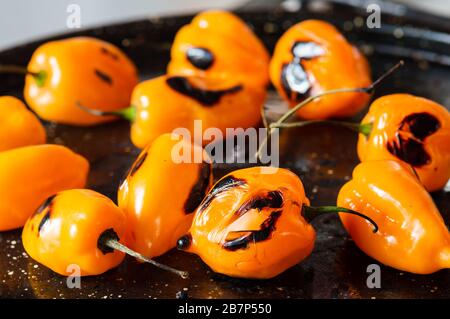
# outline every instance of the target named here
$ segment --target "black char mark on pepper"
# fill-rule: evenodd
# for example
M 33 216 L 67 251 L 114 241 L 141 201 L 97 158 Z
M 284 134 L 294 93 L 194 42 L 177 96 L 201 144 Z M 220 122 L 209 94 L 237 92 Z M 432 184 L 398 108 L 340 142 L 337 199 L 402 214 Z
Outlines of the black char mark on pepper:
M 52 196 L 46 199 L 43 203 L 36 211 L 34 215 L 37 215 L 45 211 L 46 211 L 45 215 L 42 218 L 39 224 L 38 229 L 38 235 L 39 235 L 42 229 L 49 221 L 51 216 L 52 206 L 53 203 L 56 196 L 57 195 L 52 195 Z
M 262 223 L 259 230 L 249 231 L 247 232 L 248 234 L 229 241 L 227 241 L 223 244 L 223 248 L 230 251 L 235 251 L 241 249 L 246 249 L 250 243 L 254 243 L 263 241 L 268 239 L 276 228 L 275 227 L 277 221 L 281 215 L 283 211 L 279 210 L 271 213 L 267 219 Z
M 271 191 L 264 195 L 260 195 L 256 197 L 252 198 L 246 202 L 236 211 L 235 215 L 240 216 L 244 215 L 244 214 L 253 209 L 258 209 L 260 212 L 264 208 L 281 208 L 284 202 L 282 193 L 279 191 Z
M 400 125 L 400 130 L 404 131 L 408 131 L 412 133 L 416 138 L 423 141 L 426 137 L 434 133 L 439 129 L 441 125 L 437 118 L 430 114 L 425 112 L 420 113 L 414 113 L 407 116 L 403 119 Z
M 217 196 L 219 194 L 232 188 L 244 185 L 247 183 L 244 179 L 240 179 L 235 177 L 231 175 L 229 175 L 219 180 L 209 192 L 200 205 L 198 211 L 201 212 L 205 210 Z
M 146 151 L 145 153 L 140 156 L 134 163 L 131 168 L 128 174 L 128 175 L 132 177 L 139 169 L 142 166 L 146 159 L 148 154 Z
M 194 212 L 200 204 L 206 194 L 209 185 L 211 170 L 211 165 L 207 163 L 202 163 L 199 170 L 199 175 L 196 182 L 192 188 L 186 201 L 184 205 L 184 210 L 186 214 L 190 214 Z
M 33 215 L 33 217 L 41 213 L 51 205 L 54 199 L 57 195 L 58 194 L 54 194 L 46 199 L 36 210 Z
M 213 53 L 209 50 L 205 48 L 196 47 L 192 47 L 187 50 L 186 55 L 187 58 L 190 63 L 197 68 L 202 70 L 206 70 L 210 68 L 214 61 L 214 57 Z
M 181 94 L 189 97 L 195 100 L 201 104 L 208 107 L 213 106 L 219 102 L 222 97 L 228 94 L 232 94 L 242 90 L 242 86 L 238 85 L 231 87 L 227 89 L 219 90 L 208 90 L 200 89 L 195 87 L 190 84 L 187 78 L 178 76 L 167 78 L 166 82 L 170 88 Z
M 419 167 L 428 164 L 431 160 L 429 154 L 425 151 L 423 143 L 414 139 L 410 138 L 404 139 L 400 133 L 396 133 L 395 139 L 387 143 L 387 148 L 389 152 L 401 160 L 410 164 L 415 167 Z
M 95 69 L 95 73 L 99 79 L 106 83 L 106 84 L 111 85 L 113 84 L 113 80 L 112 79 L 109 75 L 104 72 L 97 69 Z
M 119 56 L 116 54 L 112 52 L 106 48 L 105 47 L 101 47 L 101 52 L 106 55 L 117 61 L 118 59 L 119 61 Z

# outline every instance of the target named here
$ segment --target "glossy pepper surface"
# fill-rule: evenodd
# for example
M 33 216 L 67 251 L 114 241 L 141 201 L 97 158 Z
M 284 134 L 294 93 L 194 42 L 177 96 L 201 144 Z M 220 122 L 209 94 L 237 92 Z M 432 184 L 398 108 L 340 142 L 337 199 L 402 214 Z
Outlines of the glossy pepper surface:
M 2 96 L 0 99 L 0 114 L 3 114 L 0 118 L 0 152 L 20 147 L 45 143 L 46 139 L 46 133 L 43 126 L 34 114 L 27 109 L 23 102 L 16 98 L 11 96 Z
M 131 168 L 125 180 L 119 188 L 118 199 L 119 207 L 125 211 L 128 217 L 128 224 L 131 231 L 131 237 L 130 248 L 148 257 L 159 256 L 176 246 L 177 239 L 189 230 L 193 218 L 193 214 L 212 184 L 211 165 L 204 150 L 199 146 L 194 145 L 175 134 L 164 134 L 159 137 L 141 153 Z M 183 160 L 183 156 L 190 157 Z M 194 157 L 199 157 L 196 161 Z
M 19 148 L 0 153 L 0 231 L 8 230 L 22 227 L 26 221 L 46 198 L 59 191 L 74 188 L 84 187 L 90 165 L 86 159 L 65 147 L 56 145 L 38 145 Z
M 131 93 L 138 80 L 135 66 L 131 61 L 120 49 L 109 43 L 98 39 L 86 37 L 76 37 L 67 39 L 45 43 L 35 51 L 28 65 L 28 71 L 39 75 L 39 81 L 31 74 L 26 76 L 24 94 L 27 104 L 43 119 L 73 125 L 93 125 L 114 119 L 114 117 L 100 117 L 89 114 L 77 107 L 77 102 L 93 109 L 105 111 L 116 111 L 129 106 Z
M 99 245 L 99 238 L 107 231 L 115 234 L 117 240 L 125 244 L 127 239 L 126 215 L 110 199 L 94 191 L 79 189 L 74 189 L 61 192 L 47 199 L 27 222 L 23 230 L 22 239 L 25 250 L 32 258 L 59 274 L 64 275 L 70 275 L 74 270 L 69 265 L 77 265 L 81 271 L 80 276 L 97 275 L 115 267 L 124 259 L 124 253 Z
M 197 15 L 190 24 L 186 25 L 178 31 L 171 49 L 171 60 L 168 67 L 168 74 L 173 75 L 192 76 L 190 75 L 203 76 L 220 80 L 227 80 L 231 78 L 240 83 L 262 87 L 266 87 L 269 80 L 268 74 L 269 54 L 262 43 L 245 23 L 237 16 L 229 12 L 213 10 L 203 12 Z
M 131 138 L 136 147 L 143 148 L 163 133 L 169 133 L 178 128 L 187 128 L 192 135 L 195 130 L 195 120 L 200 120 L 202 133 L 209 128 L 216 129 L 225 137 L 227 133 L 226 128 L 246 128 L 256 126 L 261 118 L 260 111 L 266 96 L 265 88 L 246 85 L 233 79 L 221 80 L 192 76 L 161 76 L 156 78 L 142 82 L 134 89 L 131 104 L 137 109 L 131 129 Z M 211 142 L 204 138 L 203 143 Z
M 360 88 L 371 85 L 370 71 L 367 61 L 357 48 L 353 47 L 335 27 L 326 22 L 317 20 L 306 20 L 295 25 L 285 32 L 276 45 L 274 53 L 270 63 L 270 78 L 280 95 L 293 107 L 306 98 L 330 90 L 346 88 Z M 307 119 L 322 119 L 348 117 L 356 114 L 366 105 L 370 97 L 367 93 L 353 93 L 339 93 L 320 97 L 297 111 L 299 117 Z
M 341 214 L 341 219 L 346 229 L 358 247 L 371 257 L 384 264 L 400 270 L 421 274 L 429 274 L 450 266 L 450 234 L 439 212 L 430 196 L 420 183 L 409 166 L 401 162 L 389 160 L 364 162 L 358 165 L 353 172 L 353 178 L 340 189 L 337 204 L 358 211 L 372 218 L 379 226 L 379 233 L 372 233 L 369 224 L 350 215 Z
M 191 228 L 188 234 L 179 239 L 178 248 L 198 255 L 216 272 L 235 277 L 256 278 L 270 278 L 275 276 L 298 263 L 309 255 L 313 249 L 315 238 L 315 232 L 312 226 L 303 218 L 301 213 L 303 205 L 309 205 L 300 179 L 293 173 L 284 169 L 278 169 L 275 174 L 262 174 L 262 167 L 254 167 L 235 171 L 219 180 L 210 191 L 196 212 Z
M 373 102 L 368 113 L 362 121 L 362 125 L 370 124 L 372 128 L 370 133 L 367 137 L 360 134 L 358 142 L 358 154 L 361 161 L 367 161 L 389 159 L 401 160 L 414 168 L 423 184 L 428 191 L 435 191 L 444 187 L 450 177 L 450 112 L 444 107 L 430 100 L 407 94 L 395 94 L 382 97 Z

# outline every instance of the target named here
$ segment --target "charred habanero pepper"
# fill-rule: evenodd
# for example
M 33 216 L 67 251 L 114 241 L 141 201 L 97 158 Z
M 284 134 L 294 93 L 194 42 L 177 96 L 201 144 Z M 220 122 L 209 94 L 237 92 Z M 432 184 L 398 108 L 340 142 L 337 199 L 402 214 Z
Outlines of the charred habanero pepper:
M 189 76 L 194 75 L 226 80 L 232 78 L 239 83 L 261 87 L 266 87 L 268 83 L 269 54 L 262 43 L 244 22 L 234 14 L 224 11 L 206 11 L 197 15 L 190 24 L 186 25 L 177 32 L 171 51 L 171 60 L 168 66 L 168 75 L 174 75 Z
M 16 98 L 11 96 L 0 97 L 0 114 L 3 114 L 0 118 L 0 152 L 20 147 L 32 145 L 43 144 L 46 142 L 46 133 L 43 126 L 34 114 L 27 109 L 23 102 Z
M 330 206 L 320 207 L 310 207 L 301 181 L 295 174 L 285 169 L 279 169 L 271 173 L 264 173 L 262 167 L 254 167 L 235 171 L 219 180 L 207 195 L 197 210 L 190 231 L 178 240 L 177 247 L 182 250 L 195 253 L 216 272 L 235 277 L 267 279 L 273 277 L 300 262 L 310 254 L 313 248 L 315 239 L 315 231 L 309 223 L 314 216 L 324 213 L 348 212 L 366 218 L 357 212 L 343 208 Z
M 11 66 L 0 66 L 0 72 L 22 72 L 27 74 L 25 83 L 24 96 L 27 103 L 42 119 L 73 125 L 92 125 L 115 119 L 115 117 L 98 117 L 84 112 L 77 107 L 77 102 L 102 111 L 117 111 L 128 107 L 132 91 L 138 80 L 136 68 L 130 59 L 118 48 L 110 43 L 93 38 L 85 37 L 75 37 L 67 39 L 45 43 L 34 52 L 26 70 Z
M 358 247 L 371 257 L 386 265 L 405 271 L 420 274 L 429 274 L 445 268 L 450 268 L 450 235 L 443 219 L 430 196 L 418 181 L 416 176 L 409 166 L 401 162 L 390 160 L 380 160 L 360 163 L 353 172 L 353 179 L 343 186 L 339 193 L 337 203 L 341 206 L 360 211 L 373 219 L 380 226 L 380 231 L 375 234 L 370 231 L 370 225 L 365 222 L 344 214 L 340 216 L 345 227 Z
M 343 88 L 355 88 L 368 86 L 371 82 L 369 66 L 365 58 L 357 49 L 347 42 L 341 33 L 333 26 L 324 21 L 312 20 L 307 20 L 293 26 L 281 37 L 276 45 L 274 53 L 270 63 L 270 78 L 280 95 L 293 107 L 305 99 L 323 92 Z M 296 112 L 298 116 L 305 119 L 320 119 L 348 117 L 356 114 L 366 105 L 370 97 L 366 92 L 347 92 L 339 93 L 334 96 L 321 96 Z
M 135 87 L 132 96 L 132 107 L 121 112 L 121 116 L 132 121 L 131 132 L 131 139 L 134 145 L 140 148 L 144 148 L 160 135 L 171 132 L 177 128 L 185 128 L 194 133 L 194 120 L 201 120 L 201 127 L 203 131 L 212 128 L 219 129 L 225 137 L 227 128 L 246 128 L 256 126 L 261 118 L 260 110 L 265 100 L 266 94 L 266 89 L 238 83 L 231 79 L 227 80 L 221 80 L 192 76 L 161 76 L 156 78 L 142 82 Z M 85 111 L 98 116 L 111 114 L 90 109 L 83 105 L 78 105 Z M 211 140 L 204 139 L 202 143 L 207 143 Z
M 22 227 L 40 204 L 49 196 L 57 192 L 73 188 L 84 187 L 90 165 L 86 159 L 65 147 L 56 145 L 38 145 L 19 148 L 0 153 L 0 231 L 9 230 Z
M 177 239 L 188 231 L 195 211 L 211 186 L 212 182 L 212 168 L 206 153 L 202 148 L 182 139 L 182 137 L 174 134 L 163 134 L 143 151 L 131 168 L 125 180 L 119 188 L 118 199 L 119 207 L 126 212 L 131 233 L 130 247 L 136 251 L 148 257 L 153 257 L 161 255 L 176 246 Z M 185 162 L 176 160 L 178 156 L 174 150 L 179 149 L 185 152 L 182 156 L 190 156 Z M 199 161 L 194 161 L 194 157 L 199 157 Z
M 120 209 L 108 198 L 91 190 L 74 189 L 61 192 L 48 198 L 28 220 L 23 230 L 22 239 L 25 250 L 32 258 L 59 274 L 64 275 L 70 275 L 74 270 L 69 265 L 77 265 L 80 269 L 80 275 L 85 276 L 101 274 L 117 266 L 124 258 L 124 253 L 139 257 L 156 266 L 176 273 L 186 278 L 186 273 L 171 268 L 139 255 L 127 248 L 126 244 L 129 236 L 124 212 Z
M 360 128 L 365 129 L 369 134 L 360 134 L 357 148 L 360 161 L 366 161 L 392 159 L 400 160 L 412 166 L 417 173 L 421 182 L 428 191 L 435 191 L 444 187 L 450 177 L 450 112 L 444 107 L 430 100 L 407 94 L 395 94 L 382 97 L 373 102 L 368 113 L 361 122 Z

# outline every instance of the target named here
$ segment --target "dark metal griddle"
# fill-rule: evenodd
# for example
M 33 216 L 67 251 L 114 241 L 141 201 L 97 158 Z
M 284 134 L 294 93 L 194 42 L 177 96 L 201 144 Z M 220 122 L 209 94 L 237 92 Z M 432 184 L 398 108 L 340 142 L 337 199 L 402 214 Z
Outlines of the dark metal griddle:
M 0 298 L 175 298 L 177 292 L 187 287 L 190 298 L 450 298 L 450 272 L 445 270 L 426 276 L 409 274 L 382 266 L 382 289 L 369 289 L 366 285 L 366 266 L 376 262 L 361 252 L 347 236 L 336 216 L 326 216 L 313 221 L 318 234 L 315 249 L 309 258 L 276 278 L 264 281 L 238 280 L 215 274 L 194 255 L 173 251 L 157 260 L 191 272 L 191 279 L 184 280 L 148 265 L 139 264 L 130 257 L 119 267 L 100 276 L 82 279 L 82 289 L 67 289 L 64 277 L 55 274 L 26 256 L 22 247 L 19 231 L 0 233 Z M 255 8 L 250 6 L 238 11 L 271 50 L 279 37 L 289 26 L 303 19 L 314 18 L 328 20 L 345 32 L 346 36 L 363 50 L 369 58 L 375 78 L 401 58 L 405 58 L 406 66 L 386 81 L 377 91 L 375 97 L 396 92 L 406 92 L 430 98 L 450 107 L 450 21 L 410 10 L 401 6 L 390 5 L 382 10 L 382 29 L 371 29 L 358 25 L 367 14 L 364 7 L 348 6 L 339 1 L 328 3 L 321 1 L 304 1 L 299 12 L 288 12 L 273 6 Z M 334 204 L 339 188 L 350 178 L 353 167 L 358 163 L 355 148 L 357 135 L 344 129 L 326 126 L 312 126 L 284 131 L 281 136 L 281 166 L 289 168 L 302 178 L 308 195 L 314 205 Z M 66 145 L 87 157 L 92 164 L 88 187 L 103 193 L 115 199 L 118 182 L 139 152 L 129 141 L 129 125 L 123 121 L 97 127 L 79 128 L 47 123 L 49 142 Z M 191 16 L 184 16 L 140 21 L 97 28 L 74 34 L 98 37 L 120 46 L 136 63 L 144 79 L 163 73 L 169 58 L 169 51 L 173 37 L 179 28 L 190 21 Z M 0 62 L 25 65 L 36 47 L 50 38 L 0 52 Z M 21 77 L 0 75 L 0 94 L 22 96 L 23 81 Z M 450 219 L 450 192 L 442 191 L 432 194 L 448 226 Z M 216 166 L 215 177 L 219 178 L 237 166 Z M 270 104 L 278 104 L 276 95 L 272 93 Z

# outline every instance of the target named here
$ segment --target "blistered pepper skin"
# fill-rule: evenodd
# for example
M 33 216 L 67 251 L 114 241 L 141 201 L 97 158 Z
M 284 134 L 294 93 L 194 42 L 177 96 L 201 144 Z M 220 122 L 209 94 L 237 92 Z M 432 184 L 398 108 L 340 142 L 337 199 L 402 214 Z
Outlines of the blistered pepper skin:
M 370 69 L 364 56 L 344 38 L 342 34 L 333 26 L 327 22 L 316 20 L 306 20 L 295 25 L 285 32 L 276 45 L 270 64 L 270 78 L 280 95 L 293 107 L 306 98 L 325 91 L 342 88 L 357 88 L 366 87 L 371 84 Z M 312 120 L 317 119 L 339 118 L 353 116 L 364 108 L 369 100 L 369 95 L 365 93 L 340 93 L 321 97 L 301 108 L 297 113 L 299 117 Z
M 20 147 L 32 145 L 43 144 L 46 142 L 46 133 L 44 127 L 33 113 L 29 111 L 21 100 L 11 96 L 2 96 L 0 99 L 0 114 L 3 114 L 0 118 L 0 152 Z
M 227 128 L 246 128 L 256 126 L 261 119 L 260 110 L 265 100 L 266 94 L 265 89 L 236 82 L 232 79 L 219 81 L 208 78 L 191 76 L 187 77 L 160 76 L 156 78 L 142 82 L 133 90 L 132 103 L 136 108 L 136 116 L 131 128 L 131 137 L 133 144 L 142 149 L 161 134 L 169 133 L 178 128 L 187 128 L 191 134 L 195 134 L 195 120 L 200 120 L 201 130 L 199 134 L 203 135 L 204 131 L 208 129 L 218 129 L 223 136 L 227 136 Z M 207 139 L 202 140 L 203 145 L 211 141 Z
M 99 248 L 98 240 L 105 230 L 113 230 L 119 238 L 120 242 L 125 245 L 128 237 L 126 225 L 126 215 L 108 198 L 93 191 L 81 189 L 74 189 L 61 192 L 47 199 L 43 204 L 27 222 L 22 233 L 22 239 L 25 250 L 30 257 L 59 274 L 67 276 L 72 274 L 77 269 L 70 266 L 79 266 L 80 276 L 98 275 L 117 266 L 124 258 L 124 254 L 116 250 L 103 250 Z
M 245 23 L 235 15 L 229 12 L 216 10 L 201 12 L 193 19 L 191 23 L 183 27 L 178 31 L 171 49 L 171 61 L 168 66 L 168 75 L 192 76 L 193 75 L 224 80 L 231 78 L 239 82 L 260 87 L 266 87 L 269 81 L 268 71 L 269 65 L 269 54 L 262 43 Z
M 0 153 L 0 231 L 15 229 L 23 226 L 26 221 L 46 198 L 57 192 L 68 189 L 84 187 L 90 165 L 86 159 L 65 147 L 57 145 L 38 145 L 19 148 Z
M 119 207 L 126 212 L 132 240 L 129 246 L 134 250 L 150 258 L 161 255 L 175 247 L 178 238 L 187 232 L 192 222 L 194 212 L 211 186 L 212 182 L 212 168 L 207 155 L 200 146 L 194 145 L 177 135 L 164 134 L 159 137 L 141 153 L 131 168 L 129 173 L 119 189 L 118 196 Z M 184 162 L 178 162 L 177 149 L 186 151 L 185 155 L 189 155 L 191 159 Z M 194 154 L 199 157 L 199 161 L 194 161 Z
M 84 126 L 98 124 L 115 119 L 115 117 L 101 117 L 89 114 L 77 106 L 77 102 L 86 107 L 103 111 L 116 111 L 128 107 L 132 91 L 138 80 L 136 68 L 129 58 L 120 49 L 109 43 L 98 39 L 86 37 L 76 37 L 67 39 L 45 43 L 35 51 L 27 67 L 30 72 L 45 72 L 45 80 L 41 86 L 32 75 L 27 75 L 25 84 L 24 95 L 27 103 L 42 119 L 67 124 Z
M 264 168 L 255 167 L 235 171 L 224 177 L 215 184 L 196 212 L 192 226 L 188 234 L 179 240 L 184 246 L 179 248 L 196 254 L 216 272 L 235 277 L 266 279 L 274 277 L 303 260 L 310 254 L 313 248 L 315 239 L 315 232 L 313 228 L 301 215 L 302 205 L 309 205 L 309 201 L 305 196 L 303 185 L 298 177 L 293 173 L 284 169 L 278 169 L 276 173 L 262 173 Z
M 373 233 L 369 223 L 350 215 L 340 214 L 340 218 L 349 234 L 360 249 L 373 258 L 384 264 L 400 270 L 418 274 L 429 274 L 450 266 L 450 234 L 442 218 L 431 197 L 418 181 L 411 169 L 406 164 L 396 161 L 379 161 L 364 162 L 358 165 L 353 172 L 353 179 L 344 185 L 339 193 L 337 203 L 341 206 L 356 210 L 372 218 L 379 225 L 378 233 Z
M 372 123 L 372 131 L 368 137 L 360 134 L 357 147 L 358 155 L 361 161 L 400 159 L 414 168 L 425 188 L 430 192 L 442 189 L 450 178 L 450 112 L 444 107 L 430 100 L 407 94 L 392 94 L 380 98 L 374 101 L 370 107 L 369 111 L 361 123 L 366 124 Z

